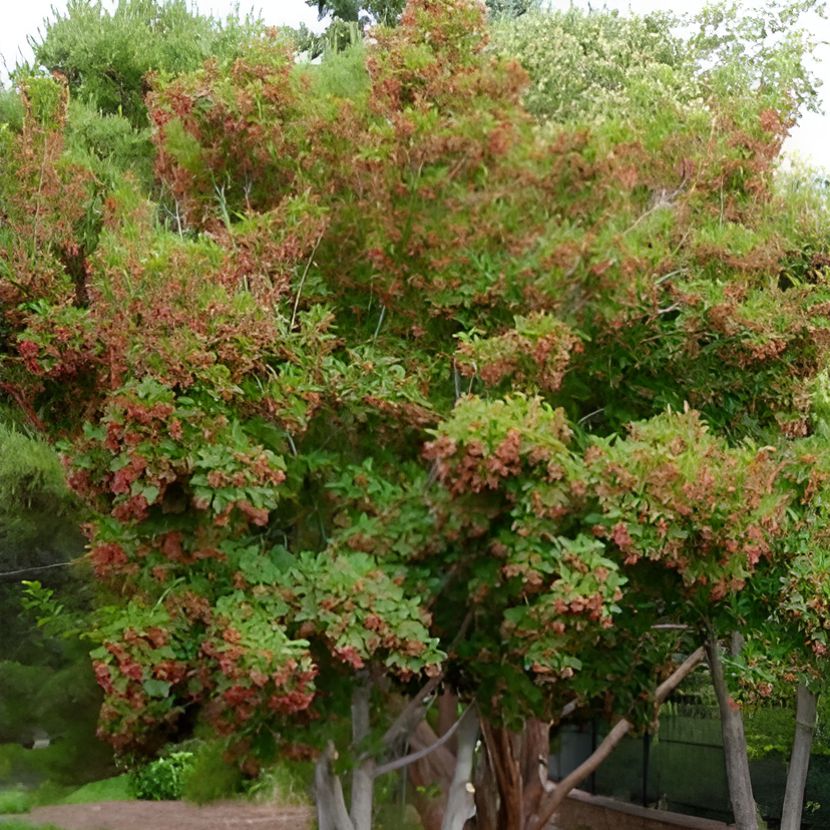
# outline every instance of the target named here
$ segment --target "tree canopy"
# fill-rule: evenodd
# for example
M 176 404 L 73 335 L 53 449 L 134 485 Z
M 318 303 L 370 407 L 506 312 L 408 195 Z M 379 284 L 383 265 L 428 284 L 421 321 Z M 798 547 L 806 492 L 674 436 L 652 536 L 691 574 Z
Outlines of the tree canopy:
M 549 799 L 540 785 L 525 812 L 514 806 L 505 776 L 512 745 L 497 738 L 537 718 L 550 723 L 568 706 L 647 723 L 654 717 L 657 684 L 675 671 L 674 654 L 736 630 L 763 640 L 774 621 L 805 672 L 826 649 L 826 579 L 814 570 L 826 548 L 822 507 L 829 467 L 824 421 L 830 320 L 824 200 L 809 187 L 788 186 L 775 176 L 782 141 L 811 90 L 800 37 L 765 40 L 738 20 L 731 35 L 683 41 L 663 17 L 633 19 L 618 30 L 613 15 L 575 12 L 497 24 L 493 41 L 483 7 L 473 0 L 409 0 L 397 25 L 373 29 L 373 40 L 313 65 L 298 65 L 281 34 L 257 29 L 229 49 L 140 77 L 148 97 L 128 100 L 134 126 L 148 114 L 154 165 L 149 189 L 120 161 L 103 177 L 73 116 L 71 94 L 92 96 L 116 116 L 119 104 L 97 69 L 18 79 L 23 123 L 2 128 L 2 387 L 6 400 L 63 450 L 72 487 L 90 510 L 88 557 L 103 592 L 96 618 L 95 672 L 105 696 L 99 731 L 120 750 L 152 750 L 201 719 L 232 738 L 240 757 L 261 758 L 285 743 L 325 745 L 339 720 L 352 717 L 355 796 L 349 830 L 367 827 L 365 796 L 376 773 L 395 763 L 404 727 L 389 713 L 396 695 L 407 714 L 420 710 L 423 685 L 442 683 L 471 708 L 458 733 L 481 720 L 500 803 L 479 805 L 479 826 L 534 827 Z M 554 40 L 565 83 L 555 88 L 534 48 Z M 331 754 L 322 751 L 318 785 L 336 801 Z M 58 53 L 58 28 L 45 40 Z M 797 604 L 809 589 L 810 613 Z

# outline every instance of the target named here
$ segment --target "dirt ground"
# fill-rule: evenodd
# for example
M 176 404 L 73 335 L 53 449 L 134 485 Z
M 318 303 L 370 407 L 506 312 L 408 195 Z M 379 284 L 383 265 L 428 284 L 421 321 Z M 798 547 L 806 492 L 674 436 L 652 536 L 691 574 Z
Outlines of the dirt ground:
M 249 830 L 310 830 L 312 826 L 312 812 L 307 808 L 291 808 L 241 803 L 221 803 L 201 807 L 181 802 L 120 801 L 75 805 L 60 805 L 37 808 L 24 816 L 14 817 L 35 824 L 52 824 L 64 830 Z

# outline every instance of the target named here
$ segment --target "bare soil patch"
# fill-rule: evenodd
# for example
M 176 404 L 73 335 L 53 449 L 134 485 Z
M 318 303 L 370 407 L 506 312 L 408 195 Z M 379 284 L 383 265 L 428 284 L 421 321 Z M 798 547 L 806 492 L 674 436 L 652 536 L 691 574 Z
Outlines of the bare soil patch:
M 73 805 L 58 805 L 36 808 L 25 816 L 15 817 L 36 824 L 54 824 L 62 830 L 310 830 L 312 826 L 312 809 L 303 807 L 285 807 L 249 804 L 244 802 L 227 802 L 201 806 L 175 801 L 150 802 L 146 801 L 120 801 Z

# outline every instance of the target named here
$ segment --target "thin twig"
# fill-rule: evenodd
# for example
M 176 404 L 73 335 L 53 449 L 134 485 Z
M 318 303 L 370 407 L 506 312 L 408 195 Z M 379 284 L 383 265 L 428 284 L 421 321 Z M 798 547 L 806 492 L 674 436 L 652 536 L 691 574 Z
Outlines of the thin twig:
M 304 284 L 314 257 L 321 241 L 323 236 L 323 231 L 320 232 L 307 261 L 300 281 L 295 299 L 289 330 L 293 330 L 296 319 L 299 304 Z
M 605 411 L 605 407 L 600 407 L 579 419 L 578 424 L 582 424 L 595 416 L 600 414 Z
M 375 331 L 374 332 L 372 340 L 374 342 L 377 338 L 380 332 L 386 313 L 386 306 L 385 304 L 381 306 L 381 310 Z
M 682 268 L 670 272 L 660 277 L 655 281 L 655 285 L 660 285 L 672 278 L 672 277 L 677 276 L 685 272 L 688 269 Z
M 21 575 L 43 571 L 56 568 L 68 567 L 76 563 L 77 560 L 71 560 L 66 562 L 54 563 L 47 565 L 30 567 L 6 572 L 0 572 L 0 579 L 7 577 L 13 577 Z

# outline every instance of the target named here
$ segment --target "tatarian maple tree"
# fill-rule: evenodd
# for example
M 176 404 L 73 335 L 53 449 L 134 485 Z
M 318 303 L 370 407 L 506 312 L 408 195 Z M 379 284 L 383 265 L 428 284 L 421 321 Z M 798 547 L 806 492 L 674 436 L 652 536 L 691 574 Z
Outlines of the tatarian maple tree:
M 577 707 L 620 719 L 620 731 L 652 721 L 656 707 L 708 647 L 714 671 L 721 637 L 777 614 L 798 621 L 786 630 L 821 649 L 821 632 L 792 602 L 813 576 L 803 551 L 825 544 L 816 520 L 828 465 L 815 414 L 830 332 L 826 241 L 809 193 L 779 188 L 773 176 L 781 144 L 796 114 L 801 52 L 767 49 L 765 60 L 701 68 L 692 60 L 677 61 L 688 96 L 655 95 L 649 78 L 623 92 L 632 106 L 540 124 L 524 105 L 527 73 L 500 49 L 488 49 L 485 11 L 475 0 L 410 0 L 397 28 L 374 30 L 375 42 L 311 66 L 298 66 L 278 33 L 262 33 L 235 55 L 175 77 L 154 77 L 147 101 L 163 212 L 128 174 L 109 187 L 63 149 L 67 91 L 61 78 L 22 83 L 23 131 L 4 128 L 0 196 L 5 211 L 1 388 L 64 451 L 71 485 L 89 504 L 89 561 L 102 589 L 92 660 L 105 696 L 99 732 L 122 751 L 151 751 L 202 719 L 227 736 L 248 770 L 277 747 L 315 745 L 320 827 L 369 830 L 375 778 L 409 764 L 414 778 L 443 784 L 441 799 L 418 798 L 427 827 L 461 828 L 473 812 L 478 828 L 541 828 L 569 787 L 548 788 L 540 767 L 550 724 Z M 353 796 L 347 810 L 336 757 L 348 749 Z M 798 572 L 807 569 L 781 600 L 773 575 Z M 431 693 L 443 689 L 438 722 L 423 719 Z M 678 670 L 672 655 L 685 650 L 694 656 Z

